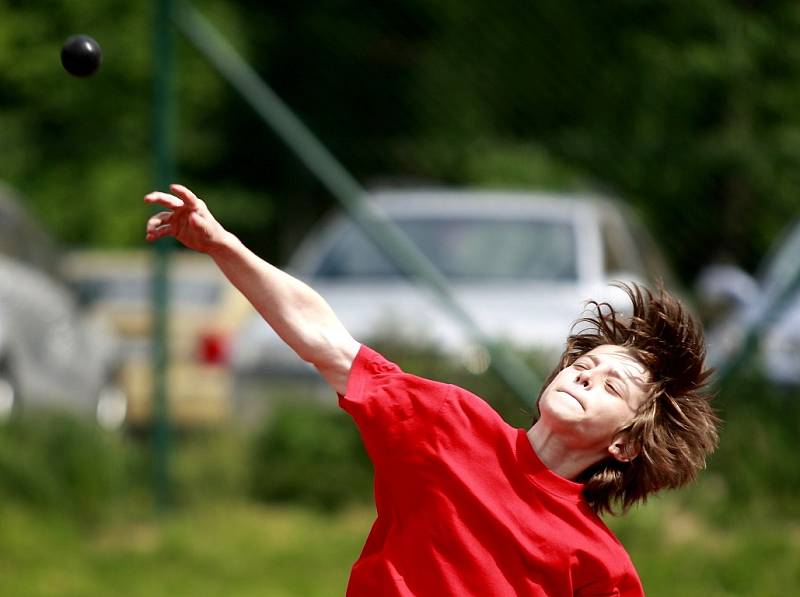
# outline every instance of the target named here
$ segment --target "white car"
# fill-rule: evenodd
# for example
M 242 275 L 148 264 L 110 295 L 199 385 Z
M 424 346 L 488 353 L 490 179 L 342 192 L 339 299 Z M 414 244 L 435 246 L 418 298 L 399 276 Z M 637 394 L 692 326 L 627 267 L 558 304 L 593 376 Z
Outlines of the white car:
M 518 192 L 423 190 L 378 191 L 366 197 L 400 228 L 448 280 L 454 297 L 488 338 L 503 340 L 520 349 L 540 351 L 552 364 L 560 353 L 573 322 L 584 312 L 588 300 L 606 301 L 624 309 L 628 303 L 626 295 L 611 285 L 615 280 L 651 283 L 659 279 L 669 286 L 671 279 L 660 255 L 632 214 L 617 202 L 596 196 Z M 342 213 L 338 213 L 309 234 L 287 266 L 288 271 L 306 281 L 327 300 L 350 333 L 361 342 L 387 337 L 412 343 L 434 344 L 477 374 L 489 366 L 487 355 L 428 289 L 416 285 Z M 287 375 L 307 375 L 312 369 L 295 356 L 258 316 L 243 328 L 234 345 L 233 364 L 240 376 L 278 379 Z
M 0 420 L 6 419 L 16 411 L 43 408 L 71 411 L 89 416 L 108 427 L 118 427 L 125 419 L 126 400 L 117 383 L 118 366 L 115 337 L 98 323 L 91 324 L 79 309 L 74 295 L 57 274 L 58 258 L 48 238 L 27 216 L 9 189 L 0 186 Z

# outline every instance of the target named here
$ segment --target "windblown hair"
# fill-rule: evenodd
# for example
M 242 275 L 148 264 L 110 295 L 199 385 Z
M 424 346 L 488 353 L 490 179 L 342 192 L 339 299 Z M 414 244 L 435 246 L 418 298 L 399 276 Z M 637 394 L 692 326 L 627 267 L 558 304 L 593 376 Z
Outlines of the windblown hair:
M 587 469 L 578 480 L 584 484 L 584 495 L 594 512 L 622 513 L 638 502 L 644 502 L 649 495 L 665 488 L 678 488 L 694 480 L 718 444 L 718 426 L 720 422 L 711 405 L 712 393 L 707 382 L 712 371 L 705 367 L 705 345 L 703 331 L 677 299 L 662 289 L 655 293 L 641 286 L 618 283 L 630 298 L 633 307 L 631 316 L 619 314 L 607 303 L 589 302 L 593 315 L 577 320 L 558 365 L 545 384 L 545 388 L 562 369 L 571 365 L 581 356 L 601 345 L 618 345 L 647 368 L 650 380 L 648 397 L 640 407 L 632 421 L 617 432 L 636 456 L 626 463 L 610 457 Z

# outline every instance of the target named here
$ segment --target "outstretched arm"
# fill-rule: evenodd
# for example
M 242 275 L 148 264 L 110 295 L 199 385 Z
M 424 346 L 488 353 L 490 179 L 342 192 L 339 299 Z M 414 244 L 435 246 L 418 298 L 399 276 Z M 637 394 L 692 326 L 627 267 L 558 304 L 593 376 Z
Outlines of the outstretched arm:
M 167 208 L 150 218 L 147 224 L 146 240 L 153 241 L 166 236 L 173 236 L 187 247 L 210 255 L 224 274 L 245 296 L 274 330 L 301 358 L 315 366 L 335 391 L 344 395 L 351 366 L 360 346 L 345 329 L 325 300 L 309 286 L 263 260 L 248 249 L 235 236 L 224 229 L 214 218 L 203 201 L 198 198 L 187 188 L 180 185 L 171 185 L 172 194 L 155 191 L 145 196 L 146 202 Z

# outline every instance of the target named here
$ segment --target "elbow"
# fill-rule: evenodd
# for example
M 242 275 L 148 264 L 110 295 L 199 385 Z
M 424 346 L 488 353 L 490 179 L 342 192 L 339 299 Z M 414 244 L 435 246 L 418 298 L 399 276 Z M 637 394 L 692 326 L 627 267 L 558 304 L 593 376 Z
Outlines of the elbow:
M 341 332 L 334 334 L 329 334 L 321 330 L 312 336 L 306 336 L 299 344 L 297 353 L 300 358 L 319 369 L 326 369 L 337 365 L 350 351 L 355 341 L 349 334 Z
M 333 372 L 348 374 L 360 346 L 360 345 L 352 336 L 343 329 L 339 329 L 334 333 L 320 333 L 312 340 L 304 342 L 302 350 L 297 350 L 298 356 L 312 365 L 327 377 Z

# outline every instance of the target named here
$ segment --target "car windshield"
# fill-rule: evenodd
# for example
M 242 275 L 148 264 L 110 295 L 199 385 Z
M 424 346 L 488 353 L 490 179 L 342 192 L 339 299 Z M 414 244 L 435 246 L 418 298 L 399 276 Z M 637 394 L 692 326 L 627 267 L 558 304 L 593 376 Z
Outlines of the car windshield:
M 455 280 L 504 279 L 522 279 L 538 281 L 569 281 L 577 279 L 576 242 L 573 226 L 569 222 L 548 220 L 477 219 L 465 217 L 461 219 L 405 219 L 395 222 L 446 277 Z M 353 225 L 349 224 L 321 261 L 315 275 L 321 277 L 388 278 L 401 276 L 400 270 Z

